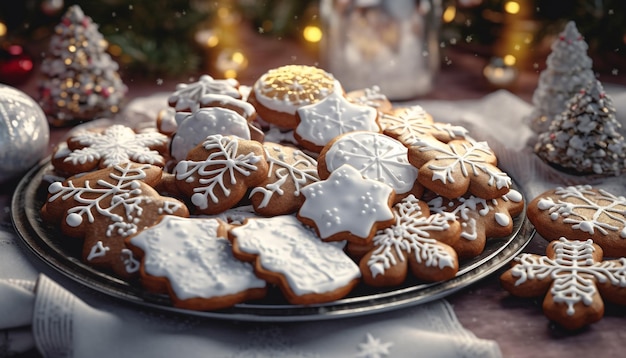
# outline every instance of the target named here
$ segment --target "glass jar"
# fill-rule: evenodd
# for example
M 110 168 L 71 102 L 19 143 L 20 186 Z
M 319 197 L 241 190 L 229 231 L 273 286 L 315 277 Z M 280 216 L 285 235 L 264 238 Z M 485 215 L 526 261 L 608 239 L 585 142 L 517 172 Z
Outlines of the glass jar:
M 427 93 L 431 90 L 440 63 L 439 48 L 439 34 L 441 14 L 441 0 L 321 0 L 320 13 L 324 34 L 320 51 L 322 67 L 333 74 L 342 84 L 346 91 L 361 89 L 377 86 L 390 100 L 408 100 Z

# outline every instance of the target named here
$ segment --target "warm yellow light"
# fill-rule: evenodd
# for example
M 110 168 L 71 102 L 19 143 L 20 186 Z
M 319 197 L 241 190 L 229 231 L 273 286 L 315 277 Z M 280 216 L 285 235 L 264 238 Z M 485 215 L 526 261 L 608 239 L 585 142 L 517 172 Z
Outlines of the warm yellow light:
M 520 9 L 520 5 L 518 2 L 514 1 L 509 1 L 505 3 L 504 8 L 505 11 L 510 14 L 515 14 L 519 13 Z
M 232 54 L 231 60 L 235 63 L 240 65 L 246 62 L 246 58 L 245 57 L 241 52 L 237 51 Z
M 211 48 L 217 46 L 219 43 L 219 37 L 215 35 L 210 35 L 206 41 L 206 45 Z
M 310 42 L 315 43 L 319 42 L 322 38 L 323 34 L 320 28 L 314 25 L 309 25 L 304 28 L 303 32 L 303 36 L 306 41 Z
M 453 5 L 449 5 L 444 11 L 442 16 L 443 22 L 448 23 L 452 22 L 455 19 L 456 15 L 456 7 Z
M 109 46 L 108 50 L 111 55 L 116 56 L 116 57 L 121 55 L 123 51 L 122 52 L 122 48 L 119 45 L 113 44 Z
M 504 64 L 508 66 L 512 66 L 515 65 L 516 61 L 516 60 L 515 56 L 509 54 L 505 56 L 504 56 L 503 60 Z
M 229 69 L 229 70 L 224 71 L 224 78 L 228 79 L 231 78 L 236 78 L 237 76 L 237 71 L 233 69 Z
M 0 22 L 0 37 L 4 36 L 7 32 L 7 27 L 4 23 Z

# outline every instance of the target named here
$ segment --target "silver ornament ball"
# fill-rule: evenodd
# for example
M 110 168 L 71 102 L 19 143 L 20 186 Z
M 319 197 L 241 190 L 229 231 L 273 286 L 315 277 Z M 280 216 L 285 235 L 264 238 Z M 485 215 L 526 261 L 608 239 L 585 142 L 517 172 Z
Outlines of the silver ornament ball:
M 45 156 L 49 142 L 50 132 L 46 117 L 40 106 L 28 95 L 12 87 L 0 84 L 0 183 L 16 177 L 22 174 L 37 163 Z

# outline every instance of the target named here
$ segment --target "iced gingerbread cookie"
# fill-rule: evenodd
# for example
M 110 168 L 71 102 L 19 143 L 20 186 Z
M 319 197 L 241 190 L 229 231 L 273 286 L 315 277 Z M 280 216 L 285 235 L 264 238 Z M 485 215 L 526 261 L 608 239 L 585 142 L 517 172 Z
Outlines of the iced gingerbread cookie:
M 511 178 L 497 167 L 497 158 L 486 142 L 479 142 L 464 140 L 453 140 L 447 143 L 443 143 L 433 138 L 423 137 L 416 140 L 409 148 L 409 162 L 419 169 L 418 180 L 425 187 L 444 197 L 453 199 L 469 193 L 478 197 L 486 199 L 494 199 L 500 197 L 508 192 L 512 182 Z
M 442 142 L 446 143 L 454 139 L 462 139 L 469 138 L 469 134 L 468 130 L 460 126 L 455 126 L 448 123 L 442 123 L 434 122 L 432 117 L 420 106 L 411 106 L 394 109 L 390 112 L 384 113 L 380 116 L 379 121 L 384 133 L 392 137 L 397 139 L 407 146 L 412 145 L 418 139 L 426 136 L 433 137 Z
M 334 301 L 347 295 L 359 281 L 361 274 L 359 268 L 343 251 L 342 246 L 338 243 L 326 243 L 321 241 L 316 234 L 291 215 L 283 215 L 269 218 L 249 219 L 241 226 L 234 227 L 229 230 L 229 237 L 232 242 L 234 256 L 244 261 L 253 262 L 256 274 L 270 283 L 277 285 L 281 290 L 290 304 L 313 304 Z
M 303 148 L 315 152 L 320 152 L 324 146 L 334 138 L 342 134 L 354 131 L 365 131 L 380 132 L 380 128 L 377 122 L 378 114 L 377 110 L 371 107 L 355 104 L 349 101 L 339 92 L 333 92 L 323 99 L 319 101 L 299 108 L 296 115 L 297 122 L 297 126 L 294 133 L 294 137 Z
M 169 106 L 173 108 L 178 112 L 183 111 L 188 112 L 192 112 L 200 108 L 200 101 L 205 95 L 212 94 L 218 94 L 240 99 L 242 98 L 239 88 L 240 84 L 236 79 L 215 79 L 208 75 L 202 75 L 197 82 L 178 84 L 175 91 L 169 96 L 168 101 Z
M 263 182 L 251 190 L 249 197 L 255 211 L 262 215 L 271 216 L 295 213 L 301 206 L 304 200 L 301 189 L 310 184 L 319 181 L 317 170 L 317 161 L 304 153 L 300 149 L 275 143 L 263 143 L 266 158 L 269 164 L 269 168 L 267 176 Z
M 60 226 L 62 233 L 72 239 L 82 239 L 82 261 L 91 266 L 108 270 L 123 278 L 134 277 L 137 273 L 139 266 L 131 251 L 127 249 L 124 242 L 125 238 L 138 232 L 154 224 L 164 215 L 188 216 L 189 212 L 183 203 L 175 199 L 164 197 L 152 188 L 161 180 L 161 168 L 153 166 L 127 163 L 87 173 L 78 177 L 72 177 L 62 182 L 52 183 L 48 189 L 49 195 L 42 209 L 42 217 L 49 223 Z
M 388 227 L 394 223 L 395 217 L 391 209 L 395 196 L 394 190 L 388 185 L 372 179 L 364 178 L 361 173 L 349 165 L 343 165 L 331 173 L 329 177 L 325 180 L 310 184 L 301 190 L 305 198 L 304 202 L 297 215 L 298 219 L 315 229 L 321 239 L 325 241 L 338 241 L 345 240 L 364 245 L 368 244 L 378 230 Z
M 140 260 L 140 276 L 142 284 L 147 290 L 158 293 L 168 293 L 174 307 L 195 310 L 214 310 L 230 307 L 238 303 L 263 298 L 266 293 L 266 282 L 256 277 L 252 265 L 238 260 L 233 256 L 230 242 L 227 238 L 227 232 L 221 220 L 206 218 L 184 218 L 173 216 L 164 216 L 157 224 L 127 239 L 128 245 Z
M 255 187 L 266 179 L 269 167 L 265 157 L 265 152 L 261 143 L 254 141 L 241 139 L 233 136 L 211 135 L 189 152 L 187 159 L 179 162 L 174 169 L 176 185 L 182 194 L 189 199 L 199 213 L 210 215 L 219 213 L 236 205 L 246 194 L 248 188 Z
M 253 104 L 259 116 L 266 122 L 288 129 L 293 129 L 297 126 L 296 117 L 297 108 L 317 102 L 336 91 L 342 92 L 340 85 L 332 75 L 323 70 L 313 66 L 297 65 L 288 65 L 269 70 L 255 82 L 248 98 L 249 103 Z
M 527 215 L 539 234 L 546 239 L 552 241 L 564 236 L 571 240 L 582 240 L 591 239 L 603 249 L 605 255 L 609 257 L 617 257 L 626 256 L 626 197 L 612 194 L 602 189 L 596 189 L 589 185 L 561 187 L 547 191 L 533 199 L 529 204 Z
M 453 199 L 448 199 L 438 196 L 426 194 L 423 199 L 427 201 L 431 212 L 444 214 L 449 212 L 460 223 L 462 228 L 461 239 L 452 245 L 460 259 L 472 258 L 482 253 L 488 238 L 495 238 L 504 237 L 513 233 L 513 219 L 523 211 L 525 203 L 522 195 L 519 191 L 511 189 L 508 193 L 497 199 L 484 199 L 469 195 Z
M 381 92 L 380 87 L 375 85 L 371 87 L 363 89 L 351 91 L 346 94 L 346 98 L 351 102 L 357 104 L 368 106 L 374 108 L 379 112 L 387 112 L 392 110 L 392 104 L 389 100 L 387 96 Z
M 368 251 L 360 260 L 360 266 L 364 282 L 369 285 L 380 287 L 397 286 L 404 282 L 409 272 L 419 279 L 431 282 L 446 280 L 455 276 L 458 270 L 458 260 L 455 250 L 450 246 L 459 240 L 461 232 L 460 224 L 449 213 L 430 215 L 428 207 L 425 203 L 410 195 L 394 206 L 395 223 L 390 227 L 377 232 Z
M 349 164 L 360 172 L 363 177 L 384 183 L 392 187 L 396 194 L 396 201 L 410 194 L 420 197 L 423 192 L 423 186 L 417 181 L 418 169 L 408 162 L 408 150 L 402 143 L 386 135 L 374 132 L 357 131 L 344 134 L 336 137 L 323 148 L 318 159 L 318 171 L 321 179 L 326 179 L 335 170 L 345 164 Z
M 581 241 L 571 240 L 562 237 L 548 244 L 546 256 L 524 253 L 514 259 L 513 266 L 499 278 L 503 287 L 512 294 L 521 297 L 537 297 L 544 296 L 543 309 L 545 316 L 567 329 L 575 330 L 598 321 L 604 316 L 604 299 L 622 305 L 626 305 L 626 257 L 615 260 L 603 260 L 603 250 L 591 240 Z
M 172 139 L 170 151 L 173 158 L 177 161 L 185 160 L 189 151 L 205 140 L 209 136 L 218 134 L 225 136 L 233 135 L 246 140 L 251 140 L 249 125 L 246 119 L 237 113 L 229 109 L 217 107 L 210 108 L 202 108 L 191 113 L 180 112 L 176 114 L 178 124 L 178 128 Z
M 169 138 L 161 133 L 153 132 L 137 133 L 129 127 L 121 125 L 114 125 L 100 130 L 86 130 L 80 131 L 68 138 L 66 146 L 59 146 L 52 156 L 52 163 L 56 170 L 62 173 L 71 175 L 108 167 L 118 164 L 129 162 L 148 164 L 163 167 L 165 163 L 164 155 L 167 151 Z

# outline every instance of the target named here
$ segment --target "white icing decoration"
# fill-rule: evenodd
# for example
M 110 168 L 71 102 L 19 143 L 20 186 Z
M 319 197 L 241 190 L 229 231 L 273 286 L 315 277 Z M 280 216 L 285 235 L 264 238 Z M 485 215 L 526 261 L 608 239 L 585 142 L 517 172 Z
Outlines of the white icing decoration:
M 304 140 L 319 146 L 323 146 L 338 135 L 358 130 L 379 132 L 380 129 L 376 121 L 378 115 L 376 110 L 370 107 L 352 103 L 345 98 L 341 93 L 334 92 L 329 95 L 320 101 L 312 104 L 300 107 L 297 111 L 300 118 L 300 122 L 296 128 L 295 132 Z
M 315 222 L 321 238 L 325 239 L 337 233 L 346 231 L 360 238 L 368 238 L 372 228 L 378 221 L 386 221 L 392 219 L 394 215 L 388 204 L 390 196 L 393 192 L 392 187 L 374 180 L 363 178 L 361 174 L 350 165 L 344 165 L 331 173 L 327 180 L 311 184 L 300 190 L 306 198 L 298 214 Z
M 571 225 L 572 229 L 582 231 L 592 235 L 597 231 L 603 235 L 607 235 L 611 232 L 619 232 L 619 238 L 626 239 L 626 198 L 622 196 L 616 196 L 606 191 L 601 189 L 594 191 L 590 185 L 580 185 L 576 186 L 560 187 L 555 190 L 555 194 L 560 199 L 555 202 L 551 197 L 541 198 L 538 202 L 538 208 L 541 210 L 547 210 L 552 220 L 563 218 L 563 223 Z M 567 199 L 573 199 L 577 202 L 571 202 Z M 584 215 L 589 212 L 593 214 Z
M 172 288 L 177 297 L 182 300 L 198 297 L 203 298 L 209 298 L 235 294 L 247 289 L 265 287 L 265 282 L 254 275 L 252 265 L 239 261 L 233 257 L 229 241 L 225 238 L 216 236 L 219 225 L 219 220 L 204 218 L 184 218 L 173 216 L 166 216 L 156 225 L 146 229 L 130 239 L 131 244 L 145 251 L 143 262 L 145 272 L 149 275 L 157 277 L 167 277 Z
M 381 102 L 388 102 L 388 99 L 386 95 L 382 93 L 380 87 L 376 85 L 368 88 L 363 89 L 361 95 L 350 95 L 348 98 L 351 102 L 379 109 Z
M 380 339 L 374 337 L 369 333 L 367 333 L 366 338 L 366 342 L 358 345 L 359 349 L 359 353 L 355 356 L 358 358 L 380 358 L 385 357 L 390 355 L 390 349 L 393 345 L 392 341 L 383 343 Z
M 293 196 L 299 196 L 302 188 L 311 183 L 319 181 L 317 173 L 317 161 L 299 150 L 294 151 L 289 161 L 285 157 L 285 153 L 281 151 L 281 147 L 273 144 L 265 144 L 264 149 L 269 166 L 268 178 L 275 174 L 278 180 L 263 187 L 256 187 L 250 192 L 249 197 L 252 197 L 257 192 L 263 194 L 263 199 L 259 205 L 260 209 L 266 207 L 269 203 L 274 194 L 280 195 L 284 195 L 284 191 L 282 187 L 288 180 L 294 184 Z
M 200 176 L 199 183 L 201 185 L 193 189 L 195 193 L 191 198 L 194 205 L 201 209 L 206 209 L 209 204 L 209 197 L 212 203 L 218 203 L 218 198 L 214 191 L 218 188 L 228 197 L 231 191 L 226 184 L 236 184 L 235 171 L 245 176 L 249 176 L 251 172 L 258 170 L 255 164 L 264 159 L 251 152 L 244 154 L 238 154 L 238 139 L 226 137 L 219 135 L 214 135 L 206 138 L 203 144 L 204 148 L 209 151 L 216 150 L 208 155 L 207 159 L 203 161 L 180 161 L 175 168 L 174 172 L 177 180 L 189 180 L 196 174 Z
M 98 257 L 104 257 L 106 254 L 110 249 L 110 247 L 104 245 L 102 241 L 97 241 L 92 247 L 88 256 L 87 257 L 87 261 L 90 261 Z
M 185 160 L 189 151 L 205 140 L 208 136 L 220 134 L 224 136 L 233 135 L 246 140 L 250 140 L 251 136 L 247 120 L 237 113 L 229 109 L 216 107 L 202 108 L 184 117 L 178 125 L 178 129 L 171 142 L 171 155 L 178 161 Z
M 392 131 L 400 134 L 399 140 L 407 145 L 414 145 L 416 141 L 420 138 L 433 133 L 443 133 L 451 139 L 465 138 L 469 138 L 469 132 L 466 128 L 459 126 L 454 126 L 448 123 L 434 123 L 427 115 L 426 111 L 419 105 L 404 108 L 394 114 L 384 113 L 381 115 L 380 123 L 384 131 Z
M 284 215 L 270 218 L 248 220 L 247 224 L 231 229 L 231 233 L 235 238 L 238 247 L 242 252 L 257 255 L 260 264 L 264 269 L 284 275 L 292 291 L 297 295 L 302 295 L 312 293 L 320 294 L 333 291 L 348 284 L 361 276 L 359 267 L 343 252 L 342 245 L 337 245 L 320 241 L 316 234 L 291 215 Z
M 162 166 L 164 162 L 163 158 L 157 151 L 149 149 L 149 147 L 162 146 L 167 143 L 168 137 L 158 132 L 136 133 L 130 128 L 122 125 L 112 125 L 101 133 L 87 131 L 83 131 L 72 136 L 72 140 L 81 144 L 84 148 L 71 151 L 64 161 L 74 164 L 83 164 L 89 161 L 98 160 L 102 160 L 103 165 L 107 167 L 131 161 Z
M 510 218 L 509 215 L 502 213 L 496 213 L 495 216 L 495 221 L 501 226 L 508 226 L 510 222 Z
M 235 98 L 241 98 L 241 95 L 238 90 L 239 82 L 235 79 L 225 79 L 217 80 L 208 75 L 201 75 L 198 82 L 186 84 L 178 84 L 175 92 L 169 97 L 168 101 L 171 103 L 175 103 L 175 110 L 183 110 L 194 111 L 198 109 L 200 100 L 207 94 L 219 94 L 229 96 Z
M 518 286 L 530 280 L 543 280 L 549 277 L 553 282 L 550 292 L 555 303 L 565 303 L 567 307 L 567 314 L 572 316 L 575 312 L 575 305 L 580 302 L 588 306 L 592 303 L 593 298 L 597 291 L 596 282 L 605 283 L 622 288 L 626 287 L 626 258 L 601 262 L 593 261 L 593 255 L 594 249 L 592 240 L 580 241 L 570 241 L 561 237 L 554 245 L 556 254 L 554 258 L 529 254 L 523 254 L 515 258 L 516 264 L 511 270 L 513 277 L 519 277 L 514 285 Z
M 407 161 L 408 149 L 398 141 L 383 134 L 372 132 L 354 132 L 343 135 L 326 151 L 325 160 L 328 171 L 332 172 L 344 164 L 349 164 L 359 171 L 366 178 L 373 179 L 388 184 L 399 194 L 404 194 L 412 189 L 417 179 L 418 170 Z
M 127 249 L 122 249 L 120 253 L 122 258 L 122 260 L 125 266 L 125 270 L 130 274 L 134 273 L 138 271 L 140 267 L 140 262 L 135 258 L 133 253 L 131 250 Z
M 247 120 L 251 119 L 256 113 L 256 110 L 252 104 L 243 100 L 226 95 L 222 94 L 207 94 L 202 97 L 199 102 L 202 107 L 205 107 L 209 105 L 218 104 L 223 107 L 225 107 L 234 111 L 241 115 Z M 241 110 L 241 114 L 240 112 L 231 108 L 237 108 Z
M 455 219 L 450 213 L 424 216 L 418 204 L 419 200 L 413 195 L 409 195 L 394 207 L 396 215 L 395 225 L 377 232 L 373 240 L 374 250 L 367 263 L 373 277 L 383 273 L 392 266 L 397 264 L 395 252 L 400 259 L 404 261 L 406 255 L 412 254 L 418 263 L 423 263 L 427 266 L 442 269 L 446 267 L 454 267 L 456 263 L 456 257 L 452 256 L 444 249 L 445 245 L 430 237 L 430 232 L 440 232 L 450 229 L 450 221 Z

